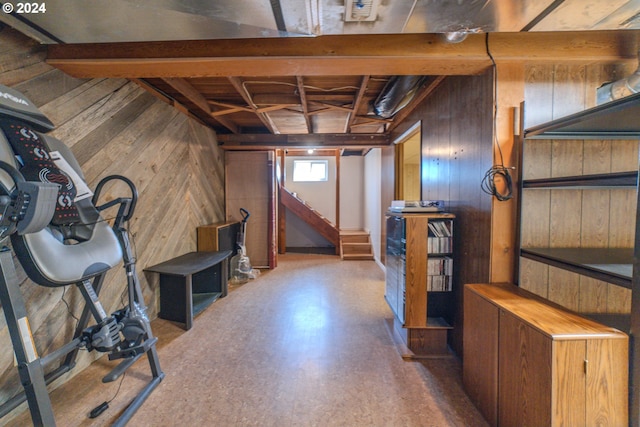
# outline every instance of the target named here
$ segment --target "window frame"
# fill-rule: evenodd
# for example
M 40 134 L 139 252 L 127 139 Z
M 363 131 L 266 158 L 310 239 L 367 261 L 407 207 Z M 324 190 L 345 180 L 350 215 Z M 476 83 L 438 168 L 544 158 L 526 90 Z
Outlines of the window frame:
M 312 160 L 306 159 L 293 159 L 292 181 L 301 183 L 306 182 L 306 183 L 317 182 L 329 182 L 329 164 L 328 160 L 324 159 L 316 159 Z M 311 171 L 314 164 L 320 164 L 324 166 L 324 177 L 321 179 L 310 179 Z M 301 163 L 309 164 L 308 171 L 306 177 L 301 177 L 296 175 L 296 165 Z

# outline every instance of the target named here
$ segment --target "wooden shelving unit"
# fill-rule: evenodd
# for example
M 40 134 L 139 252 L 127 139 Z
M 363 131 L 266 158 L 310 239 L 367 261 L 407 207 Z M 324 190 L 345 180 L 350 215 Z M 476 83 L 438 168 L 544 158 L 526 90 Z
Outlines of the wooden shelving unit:
M 570 271 L 621 286 L 632 289 L 632 275 L 633 249 L 627 248 L 521 248 L 520 256 L 530 259 Z
M 401 214 L 389 213 L 387 217 L 386 289 L 385 297 L 394 314 L 394 326 L 411 353 L 406 356 L 449 356 L 449 351 L 447 342 L 448 332 L 452 328 L 450 315 L 453 303 L 452 295 L 453 277 L 452 272 L 444 273 L 428 261 L 436 260 L 435 264 L 452 267 L 453 235 L 453 223 L 455 216 L 447 213 L 413 214 Z M 434 223 L 439 223 L 449 229 L 448 245 L 439 246 L 434 233 Z M 448 290 L 429 290 L 430 283 L 432 288 Z M 437 280 L 430 278 L 438 275 Z M 447 285 L 440 288 L 440 284 Z
M 631 290 L 629 313 L 597 313 L 594 317 L 615 327 L 624 327 L 627 333 L 640 330 L 640 235 L 639 231 L 637 142 L 640 138 L 640 93 L 524 130 L 522 168 L 524 176 L 521 182 L 520 195 L 521 237 L 526 234 L 526 227 L 542 229 L 546 224 L 528 224 L 534 221 L 531 216 L 527 217 L 526 209 L 535 209 L 538 202 L 551 204 L 565 196 L 583 204 L 574 207 L 578 213 L 571 212 L 571 207 L 567 202 L 566 209 L 556 209 L 556 218 L 551 207 L 550 221 L 560 221 L 564 218 L 570 218 L 574 223 L 572 230 L 578 230 L 579 240 L 563 247 L 564 242 L 550 231 L 547 246 L 520 241 L 520 279 L 523 280 L 523 259 L 531 260 Z M 589 156 L 597 156 L 597 145 L 592 146 L 587 144 L 610 144 L 612 154 L 618 147 L 635 145 L 635 163 L 633 153 L 627 156 L 634 165 L 636 170 L 613 170 L 609 173 L 582 174 L 568 173 L 567 176 L 527 177 L 528 164 L 527 154 L 540 149 L 535 144 L 549 144 L 548 152 L 561 152 L 568 146 L 582 143 L 590 149 L 584 149 L 584 164 L 590 161 Z M 608 214 L 611 221 L 625 222 L 632 225 L 635 220 L 635 236 L 624 246 L 617 245 L 622 239 L 618 236 L 606 244 L 607 228 L 602 224 L 605 220 L 589 209 L 584 200 L 593 201 L 599 204 L 607 197 L 613 198 L 613 191 L 625 189 L 630 192 L 625 196 L 636 203 L 636 210 L 632 214 L 609 206 Z M 632 334 L 630 354 L 630 423 L 636 425 L 640 420 L 640 340 L 634 339 Z M 587 220 L 576 223 L 574 215 L 582 217 L 591 216 Z M 538 173 L 548 165 L 536 165 Z M 564 284 L 554 283 L 554 288 L 559 290 Z M 563 161 L 559 160 L 555 166 L 557 171 Z M 592 224 L 599 224 L 598 231 Z M 596 236 L 589 240 L 589 233 Z M 565 231 L 556 226 L 555 230 Z

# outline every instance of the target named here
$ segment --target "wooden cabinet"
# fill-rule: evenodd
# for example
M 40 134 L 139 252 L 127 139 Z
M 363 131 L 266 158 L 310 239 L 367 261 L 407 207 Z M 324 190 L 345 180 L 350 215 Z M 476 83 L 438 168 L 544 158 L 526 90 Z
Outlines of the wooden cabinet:
M 240 232 L 240 222 L 234 221 L 230 222 L 220 222 L 197 227 L 197 251 L 214 251 L 231 250 L 235 255 L 236 251 L 236 246 L 239 230 Z
M 590 425 L 623 426 L 628 424 L 628 336 L 615 329 L 598 323 L 550 303 L 514 285 L 474 284 L 465 286 L 463 340 L 464 346 L 463 381 L 466 392 L 492 426 L 586 426 Z
M 197 251 L 204 252 L 231 251 L 230 257 L 236 256 L 238 250 L 237 243 L 240 230 L 240 222 L 235 221 L 231 222 L 221 222 L 200 226 L 196 228 L 197 236 Z M 231 277 L 231 263 L 227 263 L 228 267 L 227 277 Z
M 448 355 L 447 334 L 451 327 L 451 313 L 453 309 L 452 291 L 453 281 L 453 225 L 454 215 L 446 213 L 434 213 L 432 214 L 388 214 L 387 221 L 386 283 L 385 297 L 394 314 L 394 326 L 407 346 L 414 354 L 433 355 Z
M 640 136 L 640 93 L 523 130 L 522 171 L 520 206 L 521 227 L 519 273 L 519 286 L 596 320 L 630 333 L 640 329 L 640 235 L 638 231 L 638 140 Z M 631 419 L 634 425 L 640 423 L 640 340 L 632 338 L 630 390 Z

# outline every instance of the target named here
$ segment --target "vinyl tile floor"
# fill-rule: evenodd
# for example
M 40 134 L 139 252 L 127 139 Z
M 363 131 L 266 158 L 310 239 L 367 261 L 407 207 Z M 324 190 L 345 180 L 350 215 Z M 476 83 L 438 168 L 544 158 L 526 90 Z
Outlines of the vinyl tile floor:
M 158 349 L 161 366 L 166 376 L 130 421 L 129 426 L 421 426 L 487 426 L 462 389 L 460 361 L 456 358 L 404 361 L 389 325 L 392 314 L 384 299 L 384 273 L 374 261 L 341 261 L 336 255 L 286 254 L 279 257 L 277 268 L 263 273 L 255 280 L 232 288 L 228 296 L 217 301 L 196 317 L 193 328 L 185 332 L 179 325 L 160 319 L 152 321 L 153 332 L 159 338 Z M 113 366 L 103 357 L 50 394 L 58 426 L 110 426 L 128 403 L 149 380 L 149 366 L 145 358 L 138 361 L 120 381 L 102 385 L 101 378 Z M 112 398 L 109 408 L 95 420 L 86 417 L 92 408 Z M 31 425 L 27 409 L 7 424 L 14 426 Z

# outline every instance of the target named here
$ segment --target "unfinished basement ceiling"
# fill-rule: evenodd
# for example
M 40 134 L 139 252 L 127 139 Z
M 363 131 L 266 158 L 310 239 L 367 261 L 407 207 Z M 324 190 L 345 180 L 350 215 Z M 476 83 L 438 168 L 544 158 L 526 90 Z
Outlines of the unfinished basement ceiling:
M 42 40 L 49 43 L 106 43 L 140 41 L 203 40 L 236 38 L 303 37 L 324 35 L 477 32 L 556 31 L 582 30 L 640 29 L 640 0 L 351 0 L 88 0 L 46 0 L 46 13 L 11 15 L 42 34 Z
M 640 30 L 640 0 L 230 0 L 46 0 L 46 13 L 0 13 L 1 21 L 49 46 L 49 63 L 75 77 L 123 77 L 133 79 L 214 129 L 226 144 L 251 142 L 284 146 L 378 146 L 390 143 L 384 136 L 438 86 L 444 75 L 478 74 L 487 70 L 491 64 L 485 50 L 484 35 L 502 33 L 533 35 L 549 31 Z M 401 75 L 423 77 L 412 98 L 396 99 L 401 108 L 379 115 L 374 107 L 388 84 Z M 427 59 L 436 52 L 437 61 Z

